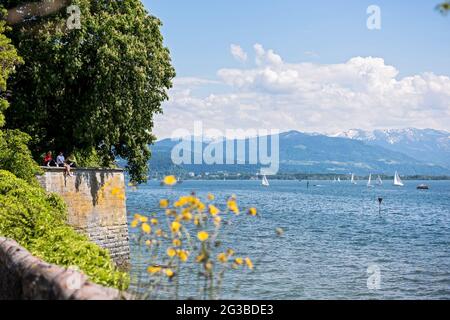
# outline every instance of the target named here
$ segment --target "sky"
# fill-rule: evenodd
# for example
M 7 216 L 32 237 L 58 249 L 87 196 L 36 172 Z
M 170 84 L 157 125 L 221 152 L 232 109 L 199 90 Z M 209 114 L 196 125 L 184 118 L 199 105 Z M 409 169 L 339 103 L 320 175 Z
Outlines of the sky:
M 289 0 L 142 0 L 148 11 L 162 20 L 165 44 L 170 50 L 177 76 L 169 93 L 170 99 L 163 104 L 164 114 L 156 116 L 154 132 L 159 138 L 170 137 L 176 129 L 182 128 L 193 131 L 195 121 L 202 121 L 204 129 L 213 128 L 224 132 L 228 129 L 271 129 L 331 133 L 357 128 L 369 130 L 412 127 L 450 130 L 450 16 L 443 16 L 434 9 L 439 0 L 412 0 L 380 1 L 348 0 L 344 1 L 324 0 L 309 1 Z M 372 4 L 380 8 L 380 20 L 375 16 L 367 11 Z M 367 20 L 373 23 L 379 23 L 380 29 L 368 29 Z

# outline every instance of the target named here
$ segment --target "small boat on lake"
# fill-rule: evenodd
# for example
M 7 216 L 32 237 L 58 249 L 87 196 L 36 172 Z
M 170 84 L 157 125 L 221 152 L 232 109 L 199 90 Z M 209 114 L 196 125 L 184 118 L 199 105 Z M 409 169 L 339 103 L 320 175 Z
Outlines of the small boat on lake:
M 417 189 L 420 190 L 429 190 L 429 186 L 425 184 L 421 184 L 417 186 Z
M 357 184 L 356 179 L 355 181 L 355 176 L 352 172 L 351 177 L 351 183 L 355 185 Z
M 372 176 L 370 173 L 369 178 L 367 183 L 367 187 L 369 188 L 372 188 L 373 187 L 372 182 Z
M 401 179 L 397 171 L 396 170 L 394 178 L 394 182 L 393 185 L 396 186 L 403 187 L 404 185 L 404 184 Z
M 383 185 L 383 182 L 379 174 L 377 180 L 377 185 L 379 186 Z
M 262 185 L 266 187 L 270 186 L 269 182 L 266 176 L 267 175 L 263 175 L 262 181 Z

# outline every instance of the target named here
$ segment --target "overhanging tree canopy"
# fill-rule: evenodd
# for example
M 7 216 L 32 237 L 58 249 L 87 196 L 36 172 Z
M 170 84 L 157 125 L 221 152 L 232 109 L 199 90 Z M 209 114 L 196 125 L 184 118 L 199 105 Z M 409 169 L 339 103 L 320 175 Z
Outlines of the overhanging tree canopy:
M 35 18 L 13 26 L 11 38 L 25 62 L 11 79 L 10 85 L 14 93 L 7 114 L 7 127 L 20 129 L 32 136 L 31 148 L 36 157 L 47 150 L 63 150 L 68 153 L 76 150 L 87 156 L 93 153 L 97 154 L 102 165 L 109 166 L 119 156 L 128 160 L 128 168 L 134 182 L 144 182 L 147 175 L 147 162 L 150 156 L 148 145 L 156 139 L 151 133 L 153 126 L 153 114 L 162 112 L 161 103 L 168 98 L 167 91 L 175 74 L 167 48 L 163 44 L 163 38 L 160 32 L 161 21 L 147 13 L 139 0 L 112 1 L 108 0 L 73 0 L 72 4 L 78 5 L 81 10 L 81 29 L 68 30 L 66 26 L 68 15 L 64 9 L 53 15 Z M 27 1 L 9 0 L 6 8 L 12 8 Z

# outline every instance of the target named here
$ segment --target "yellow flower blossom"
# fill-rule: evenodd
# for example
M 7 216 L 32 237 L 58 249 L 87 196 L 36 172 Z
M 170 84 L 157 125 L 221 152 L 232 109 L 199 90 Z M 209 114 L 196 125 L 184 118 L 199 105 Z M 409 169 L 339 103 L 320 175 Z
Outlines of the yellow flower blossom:
M 213 201 L 215 198 L 216 197 L 212 194 L 210 192 L 207 196 L 208 200 Z
M 148 234 L 151 233 L 151 228 L 149 224 L 145 223 L 143 223 L 142 226 L 142 230 L 143 232 Z
M 209 213 L 213 216 L 215 216 L 220 213 L 220 211 L 217 207 L 213 205 L 209 205 L 208 207 L 209 209 Z
M 158 224 L 158 220 L 156 218 L 152 218 L 150 221 L 152 225 L 157 225 Z
M 178 252 L 178 256 L 180 260 L 180 261 L 185 262 L 188 260 L 188 253 L 184 250 L 179 250 Z
M 165 272 L 166 276 L 170 278 L 174 276 L 174 272 L 170 269 L 166 269 Z
M 196 226 L 200 224 L 200 220 L 199 216 L 195 216 L 194 221 L 194 223 Z
M 169 204 L 169 201 L 166 199 L 161 199 L 159 202 L 160 207 L 163 208 L 167 208 Z
M 159 230 L 156 230 L 155 234 L 159 237 L 163 236 L 163 231 L 161 229 L 157 229 Z
M 197 236 L 199 240 L 203 242 L 205 241 L 209 238 L 209 234 L 205 231 L 201 231 L 199 232 L 198 232 Z
M 242 265 L 244 261 L 242 258 L 239 257 L 235 259 L 235 263 L 238 265 Z
M 182 242 L 180 241 L 182 240 L 176 239 L 173 240 L 173 245 L 177 247 L 181 246 Z
M 147 271 L 152 274 L 154 274 L 159 272 L 163 269 L 159 266 L 151 266 L 147 268 Z
M 138 226 L 139 222 L 139 221 L 135 219 L 135 221 L 134 219 L 131 223 L 131 227 L 133 228 L 136 228 Z
M 139 221 L 143 223 L 148 221 L 148 218 L 143 216 L 140 216 L 139 219 Z
M 146 240 L 145 244 L 148 246 L 151 246 L 152 245 L 152 241 L 150 240 Z
M 257 209 L 252 207 L 253 208 L 250 208 L 248 212 L 249 212 L 250 215 L 255 216 L 257 215 Z
M 212 270 L 213 266 L 214 265 L 210 262 L 207 262 L 205 265 L 205 269 L 208 271 Z
M 235 251 L 234 253 L 234 250 L 230 249 L 227 250 L 227 255 L 230 256 L 234 255 Z
M 245 261 L 247 266 L 251 271 L 253 268 L 253 264 L 250 258 L 247 257 L 246 259 L 245 257 Z
M 228 261 L 228 257 L 227 254 L 223 253 L 221 253 L 217 256 L 217 260 L 222 263 L 226 263 Z
M 186 211 L 182 213 L 182 218 L 184 221 L 188 221 L 192 220 L 193 216 L 191 212 L 187 211 Z
M 172 176 L 167 176 L 163 179 L 163 183 L 166 185 L 172 186 L 173 185 L 177 183 L 177 180 L 175 176 L 171 175 Z
M 236 200 L 234 198 L 230 198 L 227 203 L 228 209 L 234 213 L 237 214 L 239 214 L 239 209 L 237 205 Z
M 179 231 L 181 227 L 181 224 L 179 222 L 175 221 L 173 223 L 172 221 L 171 227 L 171 231 L 174 233 L 180 232 Z
M 177 254 L 175 249 L 171 248 L 168 248 L 167 251 L 167 255 L 172 258 L 173 257 Z

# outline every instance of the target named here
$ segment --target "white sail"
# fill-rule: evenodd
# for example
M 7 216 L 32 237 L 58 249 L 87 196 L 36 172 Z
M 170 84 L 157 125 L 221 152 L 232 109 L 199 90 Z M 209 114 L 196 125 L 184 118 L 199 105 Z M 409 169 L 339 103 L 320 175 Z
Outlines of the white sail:
M 378 175 L 377 181 L 377 185 L 381 186 L 383 183 L 383 182 L 380 176 Z
M 372 187 L 372 182 L 371 184 L 372 177 L 370 173 L 367 185 L 368 187 Z
M 397 171 L 395 172 L 394 181 L 394 186 L 404 186 L 404 184 L 401 179 Z
M 351 179 L 351 183 L 353 184 L 357 184 L 356 180 L 355 182 L 355 177 L 353 173 L 352 172 Z
M 340 177 L 338 177 L 337 182 L 341 182 Z
M 265 174 L 262 179 L 262 185 L 265 186 L 269 186 L 269 183 L 267 178 Z

